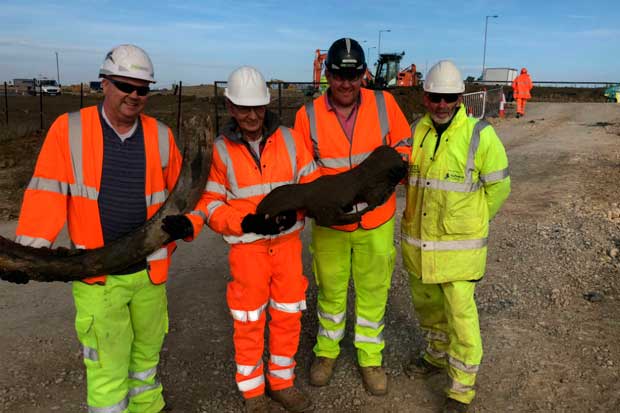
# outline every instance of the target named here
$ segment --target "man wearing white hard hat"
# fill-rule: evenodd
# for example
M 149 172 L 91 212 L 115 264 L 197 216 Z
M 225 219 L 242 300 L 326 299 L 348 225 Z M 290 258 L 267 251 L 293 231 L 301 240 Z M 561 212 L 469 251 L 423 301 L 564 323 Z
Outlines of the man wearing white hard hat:
M 261 200 L 272 190 L 282 185 L 308 182 L 318 178 L 318 170 L 300 135 L 291 129 L 280 125 L 277 115 L 267 109 L 270 99 L 270 93 L 262 74 L 253 67 L 243 66 L 230 73 L 225 93 L 227 110 L 231 117 L 214 144 L 212 165 L 206 189 L 196 208 L 202 210 L 209 227 L 222 235 L 230 245 L 229 261 L 232 280 L 227 287 L 227 301 L 233 320 L 237 387 L 245 399 L 246 412 L 269 412 L 265 386 L 272 399 L 282 404 L 290 412 L 300 412 L 312 410 L 312 403 L 294 384 L 295 355 L 297 351 L 301 327 L 301 311 L 306 308 L 305 293 L 308 282 L 302 272 L 300 233 L 304 225 L 304 215 L 295 211 L 288 211 L 276 216 L 257 214 L 256 209 Z M 263 365 L 264 335 L 267 313 L 269 313 L 269 359 L 266 370 Z
M 483 277 L 485 270 L 489 224 L 509 195 L 510 181 L 506 152 L 494 129 L 486 121 L 468 117 L 462 101 L 464 86 L 461 74 L 453 62 L 444 59 L 431 68 L 424 82 L 424 103 L 428 113 L 412 125 L 413 146 L 409 164 L 406 204 L 401 225 L 403 262 L 409 274 L 412 297 L 417 316 L 427 341 L 427 347 L 421 356 L 413 358 L 405 370 L 410 377 L 425 377 L 446 371 L 449 378 L 444 409 L 445 413 L 466 412 L 475 395 L 474 384 L 482 356 L 482 344 L 474 293 L 477 281 Z
M 155 82 L 152 62 L 145 51 L 135 45 L 119 45 L 107 54 L 100 69 L 104 96 L 103 103 L 59 116 L 50 128 L 39 154 L 33 177 L 25 193 L 15 240 L 24 245 L 49 248 L 66 222 L 72 243 L 76 248 L 93 249 L 105 245 L 142 226 L 165 202 L 167 194 L 175 185 L 181 167 L 181 157 L 170 129 L 162 123 L 142 113 L 146 103 L 150 84 Z M 172 241 L 146 258 L 117 273 L 88 278 L 72 283 L 76 310 L 75 329 L 82 345 L 87 377 L 87 410 L 93 413 L 158 412 L 165 408 L 161 384 L 157 376 L 159 355 L 168 326 L 166 286 L 170 257 L 175 248 Z M 164 230 L 168 231 L 171 240 L 188 237 L 193 234 L 191 222 L 184 216 L 165 217 Z

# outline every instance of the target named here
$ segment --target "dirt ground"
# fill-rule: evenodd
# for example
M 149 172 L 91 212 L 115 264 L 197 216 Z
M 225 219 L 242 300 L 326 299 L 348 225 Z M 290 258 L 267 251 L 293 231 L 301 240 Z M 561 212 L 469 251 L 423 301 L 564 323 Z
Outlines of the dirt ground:
M 487 275 L 479 284 L 477 295 L 485 352 L 477 385 L 478 393 L 471 412 L 620 412 L 620 152 L 620 105 L 597 103 L 532 103 L 528 105 L 527 117 L 492 120 L 508 151 L 513 186 L 511 196 L 491 226 Z M 161 377 L 172 412 L 241 412 L 243 405 L 235 387 L 231 320 L 225 304 L 225 290 L 228 279 L 226 245 L 215 233 L 204 231 L 195 242 L 181 245 L 175 255 L 169 285 L 170 333 L 166 340 L 161 366 Z M 15 413 L 72 412 L 85 411 L 85 384 L 80 348 L 73 329 L 73 307 L 69 285 L 31 283 L 23 287 L 0 282 L 0 411 Z M 374 397 L 364 391 L 355 363 L 350 322 L 335 376 L 328 388 L 312 388 L 307 381 L 316 329 L 316 286 L 311 275 L 309 255 L 304 251 L 305 272 L 311 280 L 298 358 L 297 383 L 313 398 L 317 412 L 438 412 L 442 408 L 444 377 L 438 376 L 426 381 L 412 381 L 403 373 L 403 364 L 424 346 L 411 307 L 407 278 L 399 261 L 394 274 L 385 327 L 386 347 L 384 360 L 389 376 L 390 393 L 384 397 Z M 16 221 L 7 219 L 0 223 L 0 235 L 12 237 Z M 13 169 L 16 165 L 0 168 L 0 180 Z M 404 207 L 403 190 L 399 190 L 399 211 Z M 304 232 L 304 242 L 308 243 L 309 231 Z M 274 403 L 273 412 L 283 411 Z

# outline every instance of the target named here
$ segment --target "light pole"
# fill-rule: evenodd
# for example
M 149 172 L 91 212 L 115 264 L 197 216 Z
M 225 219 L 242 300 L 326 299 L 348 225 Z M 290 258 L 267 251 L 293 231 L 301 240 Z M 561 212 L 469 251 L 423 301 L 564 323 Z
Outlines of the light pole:
M 370 62 L 370 50 L 378 48 L 376 46 L 372 46 L 371 48 L 370 45 L 367 49 L 367 58 L 366 56 L 367 63 Z
M 57 74 L 57 81 L 59 86 L 60 86 L 60 82 L 59 69 L 58 52 L 55 52 L 56 58 Z
M 379 30 L 378 43 L 378 50 L 377 52 L 379 56 L 380 54 L 381 36 L 381 33 L 384 32 L 391 32 L 391 30 L 389 29 L 385 29 L 383 30 Z
M 485 66 L 486 55 L 487 35 L 488 19 L 491 18 L 497 18 L 500 16 L 496 15 L 488 15 L 486 16 L 485 17 L 485 23 L 484 42 L 483 57 L 481 78 L 484 74 Z

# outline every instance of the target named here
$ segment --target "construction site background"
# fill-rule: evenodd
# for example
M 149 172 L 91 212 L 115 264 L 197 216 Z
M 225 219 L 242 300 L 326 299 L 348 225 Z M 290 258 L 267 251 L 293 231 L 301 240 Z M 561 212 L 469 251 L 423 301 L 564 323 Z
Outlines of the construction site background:
M 0 89 L 0 141 L 35 134 L 42 134 L 60 114 L 78 110 L 82 107 L 97 104 L 103 100 L 102 92 L 92 92 L 87 84 L 63 86 L 61 96 L 25 96 L 18 93 L 13 85 Z M 178 128 L 180 106 L 183 117 L 208 114 L 212 119 L 217 130 L 229 118 L 226 112 L 223 93 L 227 82 L 214 82 L 214 84 L 175 87 L 163 90 L 154 90 L 149 97 L 146 113 L 155 116 L 174 128 Z M 278 82 L 270 82 L 272 101 L 268 107 L 279 115 L 284 125 L 292 126 L 296 111 L 303 105 L 319 95 L 312 82 Z M 557 102 L 605 102 L 604 88 L 582 87 L 537 87 L 532 90 L 532 101 Z M 399 87 L 388 90 L 393 94 L 410 123 L 425 112 L 422 101 L 423 92 L 421 86 L 415 87 Z M 498 117 L 501 94 L 496 92 L 502 91 L 507 95 L 510 87 L 487 86 L 477 83 L 466 83 L 466 93 L 487 90 L 485 107 L 482 113 L 479 108 L 473 107 L 471 113 L 477 117 Z

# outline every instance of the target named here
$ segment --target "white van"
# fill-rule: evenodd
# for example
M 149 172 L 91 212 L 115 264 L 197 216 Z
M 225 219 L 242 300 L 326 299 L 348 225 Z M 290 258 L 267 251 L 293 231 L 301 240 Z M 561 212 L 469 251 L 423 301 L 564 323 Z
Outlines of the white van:
M 36 79 L 35 89 L 32 92 L 33 95 L 38 95 L 40 92 L 44 95 L 55 96 L 61 94 L 61 90 L 60 86 L 56 81 L 52 79 L 43 78 L 41 79 Z
M 517 69 L 511 68 L 485 68 L 483 75 L 481 80 L 488 85 L 500 85 L 511 86 L 513 80 L 517 77 L 518 73 Z

